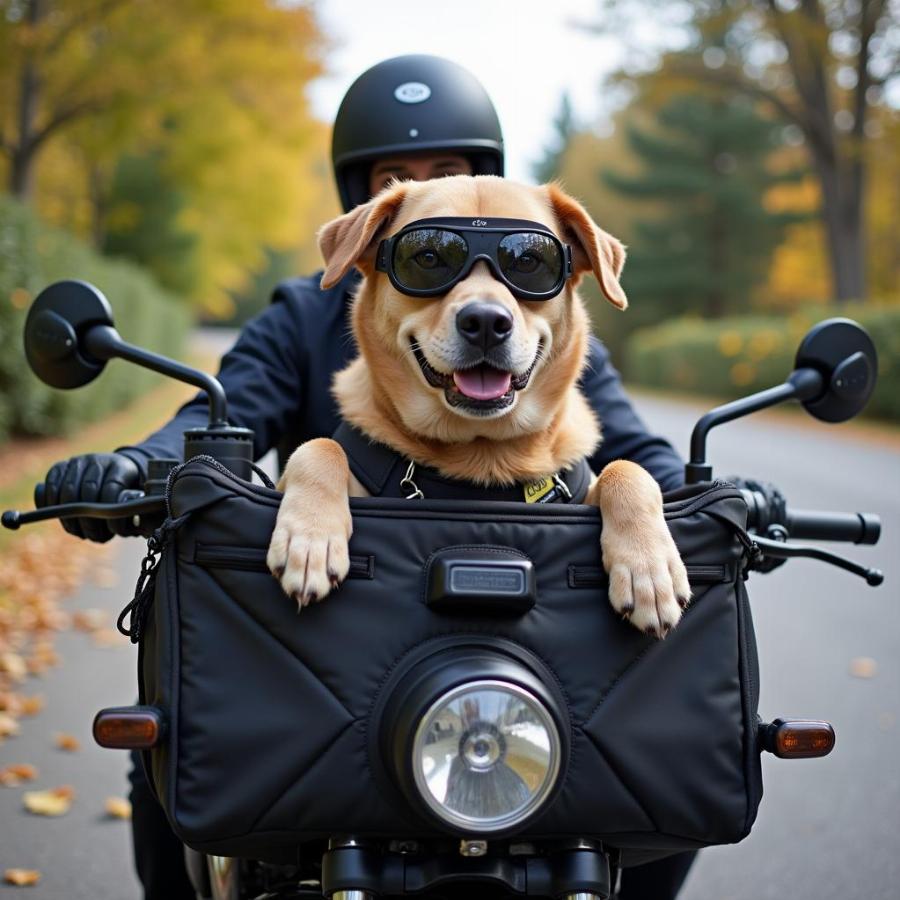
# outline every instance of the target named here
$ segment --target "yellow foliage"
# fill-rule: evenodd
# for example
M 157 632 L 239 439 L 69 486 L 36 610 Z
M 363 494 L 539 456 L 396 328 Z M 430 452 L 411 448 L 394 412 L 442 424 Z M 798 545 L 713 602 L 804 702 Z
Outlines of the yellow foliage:
M 775 249 L 767 283 L 758 291 L 758 301 L 755 305 L 761 308 L 782 309 L 817 301 L 826 302 L 830 296 L 831 284 L 821 223 L 817 218 L 810 221 L 792 225 L 787 228 L 784 241 Z
M 730 370 L 730 377 L 732 384 L 738 387 L 742 387 L 752 383 L 756 376 L 756 368 L 750 363 L 745 361 L 741 361 L 734 364 Z
M 887 109 L 872 110 L 871 122 L 876 136 L 867 142 L 869 165 L 867 199 L 868 250 L 870 294 L 873 298 L 885 298 L 894 303 L 900 303 L 900 111 Z
M 726 331 L 719 336 L 718 343 L 719 350 L 722 356 L 727 357 L 733 357 L 739 354 L 743 345 L 743 340 L 741 334 L 735 331 Z
M 26 65 L 34 66 L 38 75 L 36 130 L 52 127 L 37 159 L 36 202 L 44 217 L 92 237 L 103 214 L 103 194 L 121 154 L 160 153 L 166 176 L 185 198 L 182 226 L 198 237 L 199 283 L 193 300 L 213 310 L 227 306 L 227 290 L 242 286 L 249 272 L 262 263 L 264 245 L 280 249 L 310 244 L 316 227 L 335 207 L 322 196 L 323 161 L 327 159 L 327 128 L 312 118 L 303 88 L 322 71 L 323 41 L 311 3 L 247 2 L 243 0 L 129 0 L 123 4 L 101 0 L 57 0 L 32 28 L 23 17 L 0 16 L 0 132 L 8 139 L 16 138 L 18 85 Z
M 782 335 L 778 332 L 771 329 L 755 332 L 748 343 L 747 352 L 751 360 L 760 361 L 764 359 L 780 347 L 782 340 Z

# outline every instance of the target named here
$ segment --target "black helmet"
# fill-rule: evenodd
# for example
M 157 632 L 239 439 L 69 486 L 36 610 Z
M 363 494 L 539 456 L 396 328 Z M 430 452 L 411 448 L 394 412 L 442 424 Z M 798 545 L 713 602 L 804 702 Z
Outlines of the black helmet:
M 369 199 L 368 181 L 371 164 L 377 158 L 395 154 L 435 150 L 457 151 L 470 160 L 475 174 L 503 175 L 503 141 L 497 114 L 486 91 L 473 75 L 457 64 L 442 58 L 428 55 L 407 55 L 386 60 L 372 67 L 357 78 L 344 97 L 335 119 L 332 143 L 332 161 L 340 198 L 345 211 Z

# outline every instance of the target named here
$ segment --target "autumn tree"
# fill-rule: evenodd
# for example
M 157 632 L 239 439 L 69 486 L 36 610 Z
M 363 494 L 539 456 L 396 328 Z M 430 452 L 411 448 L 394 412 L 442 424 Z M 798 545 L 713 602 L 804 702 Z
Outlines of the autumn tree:
M 545 147 L 542 157 L 533 166 L 534 177 L 541 183 L 547 182 L 558 177 L 564 155 L 568 146 L 579 130 L 573 112 L 571 100 L 568 94 L 564 93 L 561 99 L 559 107 L 553 121 L 553 134 L 550 144 Z
M 753 288 L 765 278 L 773 250 L 780 241 L 784 226 L 796 218 L 789 212 L 771 212 L 764 207 L 764 196 L 774 184 L 800 177 L 796 172 L 775 173 L 769 169 L 770 156 L 777 146 L 778 130 L 744 99 L 684 95 L 673 97 L 659 112 L 653 129 L 628 128 L 629 148 L 644 166 L 639 175 L 622 175 L 611 169 L 605 172 L 606 182 L 630 200 L 650 199 L 661 212 L 638 222 L 624 281 L 627 290 L 636 294 L 640 303 L 662 308 L 668 314 L 695 310 L 710 318 L 746 310 Z
M 691 84 L 711 85 L 742 93 L 766 105 L 801 135 L 820 189 L 822 218 L 827 239 L 834 297 L 840 300 L 866 297 L 866 208 L 871 142 L 879 136 L 871 126 L 875 111 L 885 107 L 885 87 L 900 76 L 900 0 L 692 0 L 678 5 L 678 27 L 657 30 L 656 46 L 630 58 L 629 78 L 658 70 L 661 57 L 665 58 L 667 75 Z M 597 19 L 587 27 L 627 37 L 638 22 L 659 7 L 648 0 L 607 0 L 600 4 Z
M 0 141 L 10 193 L 53 211 L 55 221 L 84 230 L 98 245 L 127 244 L 149 235 L 156 210 L 139 208 L 122 190 L 120 159 L 152 159 L 160 189 L 178 198 L 178 213 L 168 212 L 174 230 L 194 237 L 194 300 L 211 309 L 228 309 L 228 292 L 240 286 L 253 268 L 266 265 L 266 245 L 280 250 L 310 237 L 324 215 L 318 168 L 324 156 L 323 125 L 313 120 L 304 92 L 305 85 L 320 73 L 323 44 L 310 3 L 232 0 L 0 0 Z M 53 159 L 55 171 L 43 170 L 40 161 Z M 61 189 L 70 200 L 64 205 L 57 200 Z M 129 215 L 136 231 L 127 235 Z

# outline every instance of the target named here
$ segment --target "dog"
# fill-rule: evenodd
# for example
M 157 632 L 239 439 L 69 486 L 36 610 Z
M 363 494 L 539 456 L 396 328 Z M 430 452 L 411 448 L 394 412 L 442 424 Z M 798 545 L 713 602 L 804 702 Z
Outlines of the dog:
M 426 182 L 394 182 L 368 202 L 323 226 L 318 241 L 325 263 L 321 286 L 332 287 L 355 265 L 363 276 L 352 306 L 352 327 L 360 355 L 335 377 L 332 389 L 344 421 L 418 465 L 432 467 L 445 476 L 485 485 L 529 483 L 568 468 L 591 455 L 600 441 L 600 426 L 577 385 L 586 357 L 590 321 L 575 288 L 585 273 L 594 274 L 607 301 L 622 310 L 628 303 L 618 279 L 626 257 L 622 244 L 595 224 L 583 207 L 557 185 L 525 186 L 497 177 L 456 175 Z M 601 550 L 613 609 L 642 631 L 663 638 L 678 622 L 691 594 L 687 574 L 664 520 L 660 489 L 650 474 L 633 462 L 617 459 L 593 476 L 584 502 L 597 506 L 602 514 Z M 350 497 L 368 494 L 351 472 L 343 448 L 333 440 L 324 438 L 306 441 L 290 457 L 278 486 L 284 493 L 267 556 L 267 566 L 300 608 L 326 597 L 349 574 Z M 516 221 L 522 230 L 510 236 L 497 229 Z

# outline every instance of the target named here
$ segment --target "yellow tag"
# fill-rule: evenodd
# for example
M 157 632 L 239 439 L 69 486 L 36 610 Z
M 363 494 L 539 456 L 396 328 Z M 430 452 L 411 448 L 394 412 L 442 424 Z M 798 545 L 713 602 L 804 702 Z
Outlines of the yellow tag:
M 524 485 L 523 490 L 526 503 L 532 503 L 539 502 L 544 496 L 554 489 L 555 485 L 552 477 L 545 477 Z

